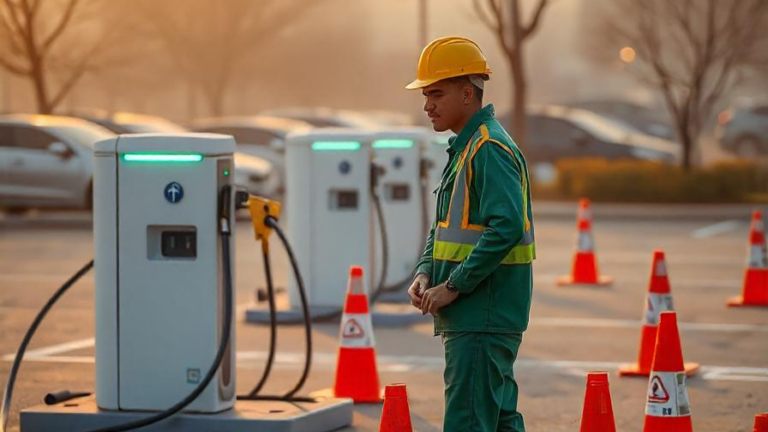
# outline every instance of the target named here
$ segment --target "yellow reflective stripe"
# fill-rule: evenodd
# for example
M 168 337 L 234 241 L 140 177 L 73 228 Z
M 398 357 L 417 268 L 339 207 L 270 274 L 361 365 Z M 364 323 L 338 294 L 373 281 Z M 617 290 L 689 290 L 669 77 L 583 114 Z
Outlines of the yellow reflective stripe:
M 528 245 L 520 245 L 513 248 L 502 261 L 501 264 L 525 264 L 530 263 L 534 261 L 536 257 L 535 244 Z
M 460 262 L 467 258 L 475 247 L 474 245 L 469 245 L 435 240 L 433 246 L 433 258 L 437 260 L 447 261 Z
M 433 247 L 433 258 L 437 260 L 456 262 L 460 262 L 466 259 L 471 253 L 476 246 L 457 243 L 441 241 L 435 241 Z M 536 258 L 535 247 L 534 243 L 529 245 L 519 245 L 513 248 L 505 257 L 501 263 L 506 265 L 515 264 L 525 264 L 530 263 Z

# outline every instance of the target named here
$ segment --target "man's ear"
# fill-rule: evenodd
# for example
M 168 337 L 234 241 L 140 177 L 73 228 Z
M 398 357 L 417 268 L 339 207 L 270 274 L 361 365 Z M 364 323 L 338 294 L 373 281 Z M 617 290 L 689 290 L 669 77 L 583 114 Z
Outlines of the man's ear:
M 467 85 L 463 87 L 462 91 L 463 97 L 463 101 L 464 105 L 469 105 L 474 97 L 474 90 L 471 85 Z

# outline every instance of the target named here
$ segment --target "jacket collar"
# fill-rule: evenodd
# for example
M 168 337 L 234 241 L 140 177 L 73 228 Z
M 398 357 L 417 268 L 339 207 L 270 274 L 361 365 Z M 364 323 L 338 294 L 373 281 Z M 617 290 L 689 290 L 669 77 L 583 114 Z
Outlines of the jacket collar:
M 457 136 L 449 137 L 449 149 L 453 152 L 462 152 L 470 139 L 481 125 L 495 117 L 495 110 L 493 104 L 488 104 L 473 115 L 473 116 Z

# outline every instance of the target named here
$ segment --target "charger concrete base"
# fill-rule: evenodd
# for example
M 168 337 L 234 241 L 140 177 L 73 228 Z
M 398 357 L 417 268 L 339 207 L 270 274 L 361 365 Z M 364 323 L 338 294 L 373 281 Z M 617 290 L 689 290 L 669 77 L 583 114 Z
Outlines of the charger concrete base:
M 182 413 L 154 425 L 140 429 L 144 432 L 329 432 L 351 425 L 353 416 L 353 402 L 349 399 L 325 399 L 315 403 L 268 401 L 238 401 L 234 409 L 216 414 L 200 414 Z M 42 405 L 23 410 L 21 414 L 21 432 L 77 432 L 127 423 L 145 418 L 149 413 L 100 410 L 92 397 L 71 400 L 52 406 Z

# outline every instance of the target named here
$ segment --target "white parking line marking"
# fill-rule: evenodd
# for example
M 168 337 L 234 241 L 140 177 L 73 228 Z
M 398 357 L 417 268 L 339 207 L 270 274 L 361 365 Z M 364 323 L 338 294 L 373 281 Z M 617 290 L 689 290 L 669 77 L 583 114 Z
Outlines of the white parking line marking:
M 69 279 L 73 275 L 51 275 L 35 273 L 17 273 L 15 274 L 4 274 L 0 275 L 0 283 L 53 283 L 57 282 L 60 284 Z M 92 279 L 92 276 L 85 276 L 83 280 Z
M 743 222 L 736 220 L 728 220 L 719 223 L 701 228 L 694 231 L 690 236 L 696 239 L 702 239 L 711 237 L 738 229 L 742 226 Z
M 534 317 L 531 321 L 531 327 L 578 328 L 633 329 L 639 328 L 641 324 L 640 320 L 599 319 L 591 318 Z M 711 323 L 680 323 L 679 328 L 684 331 L 715 332 L 768 332 L 768 325 L 747 324 Z M 27 351 L 25 358 L 34 357 L 38 360 L 81 349 L 94 347 L 95 338 L 88 338 Z M 237 306 L 237 317 L 242 316 L 246 309 L 253 307 L 252 303 L 244 303 Z M 256 359 L 261 360 L 265 358 L 248 356 L 261 355 L 244 352 L 242 359 L 247 360 Z M 408 359 L 404 361 L 418 362 L 422 361 L 423 357 L 402 357 L 398 356 L 397 359 Z M 10 353 L 1 358 L 5 361 L 13 361 L 16 353 Z M 292 357 L 282 354 L 285 362 L 293 362 Z M 1 313 L 4 308 L 0 308 Z
M 516 367 L 524 369 L 534 369 L 543 368 L 554 369 L 568 375 L 583 376 L 589 372 L 597 370 L 614 371 L 623 363 L 613 362 L 545 360 L 522 358 L 516 362 Z M 441 372 L 444 366 L 444 361 L 443 357 L 425 356 L 381 356 L 377 357 L 380 372 L 393 373 L 412 373 L 424 371 Z M 705 380 L 717 381 L 768 382 L 768 368 L 720 366 L 702 366 L 700 377 Z M 245 369 L 259 369 L 263 367 L 262 363 L 267 357 L 267 353 L 262 351 L 246 351 L 237 353 L 238 367 Z M 303 366 L 304 358 L 302 353 L 277 353 L 275 368 L 282 370 L 298 370 Z M 94 363 L 94 358 L 86 356 L 39 356 L 26 359 L 32 362 L 90 364 Z M 336 353 L 313 353 L 313 364 L 322 370 L 334 370 L 336 363 Z
M 531 327 L 543 326 L 544 327 L 561 327 L 600 328 L 638 328 L 641 324 L 640 320 L 599 319 L 595 318 L 570 318 L 548 317 L 537 318 L 533 317 L 530 323 Z M 710 323 L 679 323 L 679 329 L 687 331 L 722 332 L 768 332 L 768 325 L 748 324 Z
M 43 358 L 76 350 L 93 347 L 95 343 L 95 338 L 88 338 L 55 345 L 34 350 L 27 351 L 25 355 L 25 359 L 36 358 Z M 3 361 L 13 361 L 15 357 L 16 353 L 12 353 L 3 356 Z

